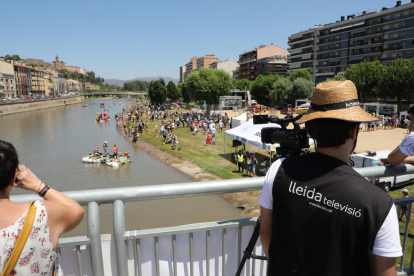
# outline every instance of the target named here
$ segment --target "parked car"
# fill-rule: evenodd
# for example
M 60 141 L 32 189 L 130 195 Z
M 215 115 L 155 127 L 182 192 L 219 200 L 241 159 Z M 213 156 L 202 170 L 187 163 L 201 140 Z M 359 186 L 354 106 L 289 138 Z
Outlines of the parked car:
M 393 107 L 381 107 L 383 108 L 379 108 L 379 114 L 385 116 L 391 116 L 395 115 L 395 112 Z
M 379 159 L 386 159 L 391 150 L 382 150 L 380 151 L 374 152 L 370 154 L 370 152 L 352 155 L 350 160 L 351 165 L 357 168 L 379 166 L 385 166 L 380 163 Z M 378 186 L 388 193 L 392 188 L 405 185 L 414 183 L 414 174 L 409 174 L 411 175 L 407 175 L 384 177 L 372 179 L 369 179 L 372 183 Z
M 309 108 L 307 107 L 301 107 L 299 106 L 296 110 L 296 114 L 306 113 L 307 112 Z
M 291 107 L 286 107 L 288 106 L 284 107 L 281 111 L 281 114 L 292 115 L 294 113 L 294 109 Z

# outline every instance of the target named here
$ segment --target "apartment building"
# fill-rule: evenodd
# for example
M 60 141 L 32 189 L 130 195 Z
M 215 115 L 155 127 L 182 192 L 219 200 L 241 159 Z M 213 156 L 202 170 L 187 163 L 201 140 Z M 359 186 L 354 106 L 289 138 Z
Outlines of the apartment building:
M 257 69 L 257 75 L 270 75 L 277 74 L 281 76 L 287 76 L 288 74 L 287 69 L 288 71 L 287 56 L 281 56 L 277 55 L 275 56 L 267 57 L 260 59 L 257 60 L 256 71 Z
M 186 66 L 184 65 L 185 66 L 180 66 L 179 70 L 180 72 L 180 73 L 179 76 L 180 74 L 179 82 L 184 83 L 184 75 Z
M 32 91 L 32 95 L 35 96 L 47 96 L 46 92 L 45 83 L 45 71 L 32 68 L 31 71 L 31 77 Z
M 28 96 L 31 95 L 32 91 L 32 79 L 31 72 L 32 68 L 24 65 L 24 64 L 13 63 L 14 71 L 15 82 L 16 96 L 23 98 Z
M 343 74 L 351 65 L 365 61 L 371 61 L 378 60 L 386 64 L 397 58 L 414 58 L 414 0 L 410 3 L 402 5 L 402 1 L 397 1 L 395 7 L 389 8 L 384 7 L 380 10 L 371 10 L 346 16 L 341 16 L 339 20 L 334 23 L 316 26 L 308 30 L 291 35 L 288 42 L 290 55 L 288 58 L 289 72 L 301 68 L 307 69 L 312 74 L 315 84 L 321 82 L 338 74 Z
M 233 78 L 233 72 L 237 70 L 238 69 L 240 65 L 236 62 L 232 60 L 227 60 L 223 61 L 220 61 L 214 62 L 210 64 L 209 68 L 214 69 L 220 69 L 225 71 L 226 72 Z
M 83 82 L 83 90 L 99 90 L 100 88 L 100 86 L 95 84 L 93 84 L 89 82 L 85 82 L 84 84 Z
M 185 64 L 184 81 L 185 81 L 190 73 L 197 70 L 197 63 L 198 57 L 194 57 L 190 59 L 190 61 Z
M 69 70 L 68 71 L 81 73 L 82 74 L 86 74 L 86 69 L 76 66 L 71 66 L 67 65 L 66 67 L 65 65 L 65 69 Z
M 68 87 L 68 92 L 78 92 L 82 93 L 83 91 L 83 84 L 76 80 L 69 79 L 68 81 L 67 79 Z
M 213 54 L 214 55 L 206 55 L 197 59 L 197 68 L 196 68 L 199 72 L 201 69 L 202 68 L 209 68 L 209 67 L 212 63 L 217 62 L 219 61 L 218 57 Z
M 16 95 L 15 86 L 14 69 L 12 64 L 3 60 L 0 60 L 0 98 L 6 97 L 10 98 L 14 98 Z
M 57 76 L 58 86 L 58 93 L 56 94 L 64 94 L 68 92 L 68 85 L 66 80 L 64 74 L 57 72 L 55 72 Z
M 261 45 L 253 50 L 243 53 L 239 55 L 239 60 L 238 62 L 240 66 L 239 69 L 234 72 L 234 75 L 237 76 L 237 79 L 247 79 L 253 82 L 259 74 L 257 68 L 257 60 L 273 56 L 282 56 L 287 57 L 287 50 L 272 44 L 268 46 Z

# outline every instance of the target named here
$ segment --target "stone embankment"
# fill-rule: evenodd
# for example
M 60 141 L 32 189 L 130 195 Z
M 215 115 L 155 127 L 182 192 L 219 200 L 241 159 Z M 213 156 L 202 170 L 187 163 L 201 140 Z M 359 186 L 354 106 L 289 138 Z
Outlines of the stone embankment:
M 68 105 L 73 104 L 77 104 L 81 103 L 84 97 L 82 96 L 73 96 L 71 97 L 64 97 L 54 98 L 38 99 L 19 101 L 9 101 L 0 103 L 0 116 L 24 112 L 37 110 L 56 107 Z

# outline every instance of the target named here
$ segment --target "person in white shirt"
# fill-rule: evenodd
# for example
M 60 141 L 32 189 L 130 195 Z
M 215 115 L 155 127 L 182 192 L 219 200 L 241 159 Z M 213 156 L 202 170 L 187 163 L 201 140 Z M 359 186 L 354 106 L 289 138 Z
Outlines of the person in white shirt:
M 400 145 L 389 154 L 388 159 L 388 163 L 392 165 L 392 166 L 396 166 L 402 163 L 414 164 L 414 110 L 414 106 L 411 106 L 407 112 L 410 116 L 410 120 L 408 130 L 408 134 L 403 140 Z

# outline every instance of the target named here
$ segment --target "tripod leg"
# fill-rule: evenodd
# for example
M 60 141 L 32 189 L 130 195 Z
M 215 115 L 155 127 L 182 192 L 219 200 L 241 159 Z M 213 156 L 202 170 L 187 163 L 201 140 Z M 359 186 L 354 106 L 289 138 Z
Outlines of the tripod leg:
M 238 269 L 236 273 L 236 276 L 240 276 L 246 261 L 248 258 L 249 260 L 252 255 L 252 253 L 258 239 L 260 232 L 260 216 L 257 220 L 253 233 L 247 247 L 246 248 L 242 259 L 239 265 Z

